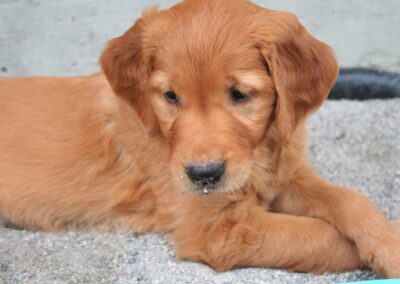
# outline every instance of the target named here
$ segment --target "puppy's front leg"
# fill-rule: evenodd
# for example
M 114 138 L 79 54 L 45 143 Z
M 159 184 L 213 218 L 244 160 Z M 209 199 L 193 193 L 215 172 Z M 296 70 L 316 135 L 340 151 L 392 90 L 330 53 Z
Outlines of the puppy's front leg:
M 177 255 L 182 258 L 206 263 L 218 271 L 225 271 L 232 268 L 253 266 L 257 267 L 284 268 L 296 271 L 319 273 L 327 271 L 336 272 L 355 269 L 362 266 L 355 246 L 338 232 L 335 228 L 325 221 L 317 218 L 303 217 L 266 212 L 263 208 L 257 207 L 232 209 L 233 205 L 230 212 L 221 213 L 217 219 L 211 208 L 205 216 L 195 215 L 200 209 L 193 205 L 194 215 L 185 215 L 185 219 L 173 232 L 173 237 L 177 251 Z
M 396 230 L 394 225 L 390 223 L 378 209 L 363 195 L 352 190 L 333 185 L 324 180 L 311 169 L 306 169 L 300 171 L 289 185 L 282 192 L 274 203 L 274 208 L 279 212 L 283 212 L 298 215 L 309 216 L 321 218 L 329 222 L 339 230 L 346 237 L 355 242 L 357 247 L 362 261 L 377 272 L 386 277 L 392 278 L 400 277 L 400 235 Z

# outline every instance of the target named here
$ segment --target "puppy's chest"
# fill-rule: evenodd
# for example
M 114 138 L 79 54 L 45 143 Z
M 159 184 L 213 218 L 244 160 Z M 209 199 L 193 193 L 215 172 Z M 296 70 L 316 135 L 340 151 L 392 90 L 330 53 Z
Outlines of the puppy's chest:
M 273 185 L 271 184 L 266 186 L 255 191 L 255 195 L 257 199 L 257 205 L 263 208 L 268 211 L 270 210 L 274 201 L 275 200 L 278 193 L 278 189 Z
M 279 192 L 279 188 L 276 185 L 275 179 L 273 175 L 270 171 L 264 169 L 259 171 L 255 173 L 257 174 L 253 174 L 253 178 L 251 182 L 245 191 L 247 193 L 255 196 L 257 201 L 257 205 L 263 207 L 268 211 Z

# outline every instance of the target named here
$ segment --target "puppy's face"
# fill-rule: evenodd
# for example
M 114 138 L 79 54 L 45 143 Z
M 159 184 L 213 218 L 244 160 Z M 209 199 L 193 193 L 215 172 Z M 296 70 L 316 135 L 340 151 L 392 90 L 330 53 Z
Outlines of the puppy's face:
M 192 47 L 176 45 L 160 53 L 161 60 L 151 78 L 152 91 L 148 95 L 163 136 L 170 146 L 170 164 L 173 175 L 183 188 L 206 193 L 212 191 L 231 191 L 243 185 L 248 179 L 252 166 L 253 150 L 262 139 L 270 120 L 275 100 L 275 95 L 272 81 L 268 75 L 259 52 L 256 48 L 238 46 L 222 51 L 214 51 L 205 47 L 202 52 L 193 52 L 185 58 L 185 54 L 189 54 Z M 171 41 L 177 41 L 172 37 Z
M 264 139 L 270 128 L 275 126 L 279 143 L 287 144 L 298 123 L 312 110 L 319 106 L 325 98 L 336 76 L 337 70 L 335 61 L 328 47 L 309 36 L 294 16 L 286 13 L 278 13 L 263 9 L 243 0 L 223 1 L 212 0 L 202 1 L 188 0 L 168 10 L 162 11 L 151 10 L 125 34 L 111 42 L 101 59 L 103 69 L 116 93 L 128 99 L 149 129 L 157 129 L 170 147 L 170 170 L 178 185 L 187 190 L 206 193 L 213 191 L 226 192 L 236 190 L 249 181 L 252 171 L 254 150 Z

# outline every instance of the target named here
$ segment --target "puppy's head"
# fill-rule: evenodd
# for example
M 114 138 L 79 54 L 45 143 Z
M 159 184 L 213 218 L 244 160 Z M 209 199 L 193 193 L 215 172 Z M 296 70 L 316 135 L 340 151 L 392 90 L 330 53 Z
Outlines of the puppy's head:
M 329 47 L 310 36 L 293 14 L 267 10 L 243 0 L 222 1 L 218 0 L 187 0 L 170 9 L 162 11 L 150 9 L 124 35 L 111 41 L 101 58 L 103 70 L 115 92 L 130 102 L 150 132 L 160 134 L 170 147 L 170 166 L 172 174 L 182 188 L 203 192 L 214 191 L 232 191 L 244 185 L 249 179 L 252 168 L 254 149 L 265 140 L 268 130 L 275 128 L 277 144 L 287 145 L 298 125 L 324 101 L 337 75 L 336 61 Z

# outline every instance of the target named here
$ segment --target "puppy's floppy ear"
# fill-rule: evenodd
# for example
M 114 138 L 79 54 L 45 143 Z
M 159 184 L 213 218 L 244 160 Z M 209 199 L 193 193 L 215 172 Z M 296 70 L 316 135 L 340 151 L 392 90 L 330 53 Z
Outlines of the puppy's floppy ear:
M 152 71 L 152 59 L 154 52 L 154 46 L 145 46 L 146 26 L 158 12 L 154 7 L 144 13 L 143 18 L 139 19 L 130 29 L 121 36 L 110 41 L 107 46 L 100 59 L 102 69 L 110 84 L 116 94 L 128 100 L 135 108 L 139 116 L 142 120 L 145 126 L 153 128 L 155 121 L 154 115 L 149 102 L 145 94 L 145 89 Z
M 258 28 L 257 35 L 262 53 L 267 62 L 277 93 L 276 119 L 277 128 L 282 144 L 287 145 L 293 133 L 300 122 L 306 118 L 309 113 L 317 109 L 323 102 L 326 98 L 338 74 L 338 66 L 334 55 L 330 47 L 312 37 L 299 22 L 295 16 L 289 13 L 272 11 L 263 9 L 263 26 Z

